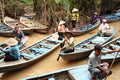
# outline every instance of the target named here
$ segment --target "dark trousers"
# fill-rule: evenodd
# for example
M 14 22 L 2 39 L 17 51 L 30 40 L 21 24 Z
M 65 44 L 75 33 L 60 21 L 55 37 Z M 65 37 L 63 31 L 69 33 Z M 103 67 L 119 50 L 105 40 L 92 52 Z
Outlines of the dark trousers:
M 65 53 L 74 52 L 74 49 L 69 49 L 65 48 L 61 50 Z M 64 46 L 64 42 L 60 44 L 61 49 L 63 46 Z
M 19 59 L 15 59 L 12 55 L 9 54 L 11 53 L 5 53 L 5 59 L 4 60 L 5 62 L 14 61 L 18 60 Z
M 72 28 L 75 28 L 76 26 L 76 20 L 72 20 L 71 23 L 72 21 Z
M 64 53 L 74 52 L 74 49 L 66 49 L 66 48 L 62 50 Z
M 58 36 L 58 40 L 63 40 L 64 36 L 64 33 L 62 32 L 58 32 L 59 38 Z

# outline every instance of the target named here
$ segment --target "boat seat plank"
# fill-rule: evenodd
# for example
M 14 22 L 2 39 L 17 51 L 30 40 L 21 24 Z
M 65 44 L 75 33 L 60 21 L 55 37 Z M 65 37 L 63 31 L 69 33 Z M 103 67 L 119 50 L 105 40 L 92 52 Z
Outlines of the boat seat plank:
M 73 80 L 89 80 L 90 78 L 90 74 L 88 70 L 88 67 L 87 66 L 83 66 L 85 67 L 78 68 L 71 70 L 68 71 L 69 74 L 72 79 Z
M 114 45 L 115 44 L 110 44 L 111 47 L 116 48 L 120 48 L 120 46 Z
M 63 42 L 59 40 L 54 40 L 49 38 L 45 39 L 51 42 L 59 43 Z
M 106 51 L 108 51 L 112 49 L 105 48 L 101 48 Z
M 19 56 L 26 58 L 24 59 L 32 59 L 36 57 L 34 54 L 23 53 Z
M 31 51 L 34 51 L 35 54 L 41 54 L 49 50 L 48 48 L 30 48 Z
M 75 48 L 75 49 L 81 51 L 85 51 L 89 49 L 85 48 Z
M 120 44 L 120 41 L 119 40 L 115 41 Z
M 55 45 L 51 44 L 39 43 L 40 45 L 49 47 L 50 48 L 54 46 Z
M 86 46 L 96 46 L 93 44 L 83 44 Z

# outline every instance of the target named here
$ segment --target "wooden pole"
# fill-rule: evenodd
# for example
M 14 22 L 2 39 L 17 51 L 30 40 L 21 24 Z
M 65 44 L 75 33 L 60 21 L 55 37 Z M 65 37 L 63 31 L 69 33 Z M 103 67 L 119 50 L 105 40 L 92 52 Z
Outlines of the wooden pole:
M 109 72 L 110 71 L 116 59 L 119 54 L 119 53 L 118 51 L 114 58 L 109 68 Z M 107 80 L 107 76 L 106 76 L 104 80 Z

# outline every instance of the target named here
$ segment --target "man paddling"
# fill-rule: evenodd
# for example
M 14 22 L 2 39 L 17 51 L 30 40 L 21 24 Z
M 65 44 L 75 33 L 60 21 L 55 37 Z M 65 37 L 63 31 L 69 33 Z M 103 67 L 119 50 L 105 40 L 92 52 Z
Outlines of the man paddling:
M 88 67 L 89 65 L 88 69 L 91 75 L 91 80 L 97 80 L 97 78 L 102 79 L 106 77 L 106 76 L 112 74 L 110 73 L 113 73 L 106 68 L 110 65 L 106 62 L 105 61 L 102 65 L 101 62 L 101 55 L 106 54 L 110 54 L 111 53 L 120 51 L 120 49 L 110 50 L 112 51 L 103 52 L 101 51 L 102 49 L 101 45 L 98 45 L 98 44 L 94 46 L 94 51 L 90 54 L 88 63 Z

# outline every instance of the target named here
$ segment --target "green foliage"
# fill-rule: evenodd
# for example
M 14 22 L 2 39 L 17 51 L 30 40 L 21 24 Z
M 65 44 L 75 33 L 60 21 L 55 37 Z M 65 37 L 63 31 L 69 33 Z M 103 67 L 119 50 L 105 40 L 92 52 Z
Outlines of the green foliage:
M 61 3 L 61 0 L 55 0 L 56 3 L 59 4 Z
M 32 4 L 33 2 L 33 0 L 20 0 L 21 3 Z

